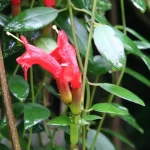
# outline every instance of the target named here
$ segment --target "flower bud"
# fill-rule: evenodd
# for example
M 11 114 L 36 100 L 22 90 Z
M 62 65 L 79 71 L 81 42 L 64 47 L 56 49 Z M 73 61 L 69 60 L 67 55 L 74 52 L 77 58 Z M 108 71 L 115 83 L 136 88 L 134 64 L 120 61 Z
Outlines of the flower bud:
M 72 100 L 72 96 L 69 85 L 68 86 L 68 82 L 60 80 L 56 80 L 58 89 L 60 94 L 61 100 L 67 105 L 71 104 Z
M 69 106 L 73 115 L 79 115 L 81 113 L 82 109 L 82 100 L 83 102 L 82 98 L 83 100 L 82 91 L 82 87 L 80 88 L 72 89 L 72 102 L 70 106 Z

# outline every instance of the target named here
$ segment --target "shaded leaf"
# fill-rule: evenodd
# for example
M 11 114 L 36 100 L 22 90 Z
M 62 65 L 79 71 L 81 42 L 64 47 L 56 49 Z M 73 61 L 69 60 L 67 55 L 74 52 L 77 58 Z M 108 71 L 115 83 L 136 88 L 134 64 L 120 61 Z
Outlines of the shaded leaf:
M 119 115 L 128 115 L 128 111 L 125 109 L 124 108 L 124 107 L 119 106 L 112 103 L 96 103 L 98 104 L 94 104 L 92 107 L 94 111 L 96 111 L 101 112 L 114 114 Z
M 135 94 L 128 90 L 119 86 L 113 84 L 105 83 L 100 83 L 100 85 L 99 83 L 100 87 L 113 94 L 126 100 L 139 104 L 143 106 L 145 106 L 144 102 L 137 96 Z
M 46 85 L 46 88 L 48 91 L 49 92 L 59 99 L 60 99 L 60 97 L 58 93 L 54 87 L 49 85 Z
M 138 8 L 143 14 L 146 10 L 146 4 L 145 0 L 131 0 L 131 1 L 136 8 Z
M 12 20 L 5 28 L 5 31 L 17 32 L 24 31 L 30 31 L 39 29 L 44 27 L 53 21 L 57 17 L 58 13 L 59 12 L 55 9 L 48 7 L 37 7 L 29 9 L 28 9 L 20 13 L 14 18 Z
M 10 0 L 0 0 L 0 11 L 1 11 L 10 4 Z
M 57 46 L 56 42 L 52 39 L 48 37 L 42 37 L 38 38 L 35 42 L 35 45 L 43 50 L 48 53 L 51 53 Z
M 89 62 L 88 71 L 95 75 L 101 75 L 107 73 L 110 69 L 111 71 L 112 66 L 110 64 L 106 59 L 99 55 L 93 57 L 93 61 L 91 62 Z
M 11 76 L 8 81 L 8 85 L 10 90 L 13 95 L 14 96 L 20 101 L 22 102 L 23 101 L 26 99 L 29 93 L 29 87 L 28 83 L 24 80 L 24 78 L 18 75 L 14 75 L 16 76 Z
M 0 144 L 0 149 L 3 150 L 10 150 L 7 146 L 1 143 Z
M 95 44 L 98 50 L 104 58 L 105 57 L 115 68 L 120 69 L 122 68 L 125 62 L 126 56 L 125 58 L 124 49 L 122 43 L 116 36 L 114 30 L 110 27 L 106 25 L 102 25 L 95 28 L 93 37 L 94 39 Z
M 53 119 L 50 120 L 50 122 L 49 120 L 47 124 L 50 125 L 64 126 L 71 125 L 72 123 L 70 118 L 66 116 L 60 116 L 58 117 L 57 117 Z
M 149 87 L 150 87 L 150 80 L 149 80 L 145 77 L 139 73 L 131 69 L 126 67 L 125 72 L 126 73 L 138 80 Z
M 144 55 L 142 55 L 142 59 L 150 71 L 150 58 L 148 56 Z
M 111 135 L 118 138 L 120 140 L 132 148 L 135 148 L 135 145 L 132 143 L 125 137 L 120 134 L 109 129 L 102 128 L 102 131 Z
M 33 103 L 27 103 L 24 107 L 24 125 L 25 129 L 27 129 L 33 126 L 46 119 L 50 116 L 50 111 L 45 107 L 39 104 Z
M 144 133 L 144 131 L 138 124 L 132 115 L 128 114 L 130 115 L 124 116 L 119 116 L 119 117 L 129 124 L 137 130 L 142 133 Z
M 101 133 L 99 133 L 97 138 L 95 146 L 95 150 L 115 150 L 115 149 L 113 145 L 105 135 Z M 96 133 L 96 130 L 94 130 L 90 129 L 87 134 L 87 143 L 91 146 Z

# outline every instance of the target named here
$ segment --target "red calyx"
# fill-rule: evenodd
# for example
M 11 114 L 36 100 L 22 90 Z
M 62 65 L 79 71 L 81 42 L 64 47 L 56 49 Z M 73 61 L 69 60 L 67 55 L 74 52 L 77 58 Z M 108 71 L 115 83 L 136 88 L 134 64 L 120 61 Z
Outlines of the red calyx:
M 55 0 L 44 0 L 44 5 L 48 7 L 55 7 Z
M 12 0 L 12 2 L 11 0 L 12 4 L 17 5 L 22 1 L 19 0 Z

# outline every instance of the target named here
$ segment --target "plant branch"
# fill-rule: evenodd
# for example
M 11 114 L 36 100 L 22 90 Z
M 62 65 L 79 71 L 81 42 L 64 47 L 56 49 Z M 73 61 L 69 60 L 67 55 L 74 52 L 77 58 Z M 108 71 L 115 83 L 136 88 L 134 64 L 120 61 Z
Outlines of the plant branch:
M 11 139 L 13 150 L 21 150 L 20 144 L 19 142 L 17 130 L 16 126 L 16 122 L 14 116 L 12 107 L 11 100 L 9 92 L 8 87 L 6 76 L 4 64 L 3 59 L 1 45 L 0 43 L 0 78 L 2 90 L 3 96 L 3 101 L 6 114 L 7 121 L 9 129 Z

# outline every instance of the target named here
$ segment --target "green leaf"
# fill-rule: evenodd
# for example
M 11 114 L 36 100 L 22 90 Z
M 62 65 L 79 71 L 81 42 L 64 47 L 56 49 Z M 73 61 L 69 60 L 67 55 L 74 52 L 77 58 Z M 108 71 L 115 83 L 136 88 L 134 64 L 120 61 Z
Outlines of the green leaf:
M 74 18 L 75 28 L 77 40 L 79 50 L 81 54 L 81 55 L 85 57 L 86 53 L 86 51 L 88 43 L 88 33 L 86 29 L 85 25 L 83 25 L 75 16 Z M 74 42 L 72 34 L 72 30 L 69 17 L 67 13 L 67 15 L 65 14 L 61 14 L 57 17 L 56 22 L 60 28 L 66 32 L 69 39 L 72 44 L 74 44 Z M 92 51 L 90 51 L 90 53 L 89 60 L 92 61 L 93 55 L 92 56 Z
M 98 136 L 96 141 L 95 148 L 94 150 L 115 150 L 114 146 L 113 145 L 105 135 L 101 133 L 98 133 Z M 87 143 L 91 146 L 96 133 L 96 130 L 94 130 L 90 129 L 87 134 Z
M 15 116 L 15 118 L 18 118 L 24 111 L 24 104 L 22 103 L 17 102 L 19 103 L 14 103 L 13 106 L 13 112 Z
M 47 124 L 50 125 L 64 126 L 71 125 L 72 123 L 70 118 L 66 116 L 60 116 L 58 117 L 57 117 L 53 119 L 50 120 L 50 122 L 49 120 Z
M 128 111 L 125 109 L 123 109 L 125 108 L 112 103 L 99 103 L 92 106 L 92 107 L 94 111 L 102 112 L 107 113 L 109 113 L 117 115 L 128 115 Z
M 139 73 L 131 69 L 126 67 L 125 72 L 126 73 L 138 80 L 142 83 L 148 86 L 149 88 L 150 86 L 150 80 L 149 80 L 145 77 Z
M 114 30 L 116 34 L 116 35 L 122 42 L 124 46 L 125 50 L 129 51 L 130 53 L 134 53 L 133 54 L 141 57 L 142 55 L 141 51 L 140 51 L 134 42 L 127 36 L 120 31 L 114 28 Z
M 103 25 L 96 27 L 94 31 L 94 36 L 93 34 L 95 44 L 98 50 L 104 58 L 105 57 L 113 66 L 114 67 L 118 69 L 122 69 L 123 66 L 125 62 L 126 56 L 125 58 L 124 49 L 122 43 L 116 36 L 114 30 L 110 27 L 106 25 Z
M 144 102 L 137 96 L 135 94 L 128 90 L 119 86 L 107 83 L 100 83 L 100 85 L 99 83 L 100 87 L 109 92 L 117 96 L 129 101 L 139 104 L 143 106 L 145 106 Z
M 90 121 L 101 119 L 102 119 L 102 117 L 95 115 L 87 115 L 83 117 L 85 120 Z
M 5 31 L 16 32 L 30 31 L 39 29 L 44 27 L 53 21 L 57 17 L 58 13 L 59 12 L 55 9 L 48 7 L 36 7 L 34 8 L 28 9 L 20 13 L 14 18 L 12 20 L 5 28 Z
M 45 107 L 39 104 L 33 103 L 35 104 L 31 103 L 27 103 L 24 107 L 24 125 L 25 129 L 27 129 L 33 126 L 46 119 L 50 116 L 50 111 Z
M 10 90 L 13 95 L 14 96 L 20 101 L 22 102 L 23 101 L 26 99 L 29 93 L 29 87 L 28 83 L 24 80 L 24 78 L 18 75 L 14 75 L 16 76 L 12 76 L 9 78 L 8 85 Z
M 149 49 L 150 47 L 150 43 L 149 42 L 141 41 L 134 41 L 134 42 L 137 46 L 139 49 Z
M 0 144 L 0 149 L 3 150 L 10 150 L 7 146 L 1 143 Z
M 146 10 L 146 4 L 145 0 L 131 0 L 131 1 L 136 8 L 138 8 L 143 14 Z
M 88 71 L 95 75 L 101 75 L 107 73 L 110 69 L 111 71 L 112 66 L 110 64 L 106 59 L 99 55 L 93 57 L 93 61 L 91 62 L 89 62 Z
M 150 58 L 148 56 L 144 55 L 142 55 L 142 59 L 150 71 Z
M 9 20 L 9 18 L 5 15 L 0 13 L 0 27 L 4 27 L 8 24 Z
M 46 87 L 47 91 L 54 95 L 56 98 L 60 99 L 60 96 L 54 87 L 50 85 L 46 85 Z
M 113 131 L 109 129 L 106 129 L 102 128 L 102 131 L 116 137 L 121 141 L 123 142 L 132 148 L 135 148 L 135 145 L 132 143 L 125 137 L 116 132 Z
M 51 53 L 57 46 L 56 42 L 52 39 L 48 37 L 42 37 L 38 38 L 35 42 L 35 45 L 43 50 L 48 53 Z
M 138 124 L 132 115 L 128 114 L 130 115 L 124 116 L 119 116 L 119 117 L 129 124 L 141 133 L 144 133 L 144 131 Z

